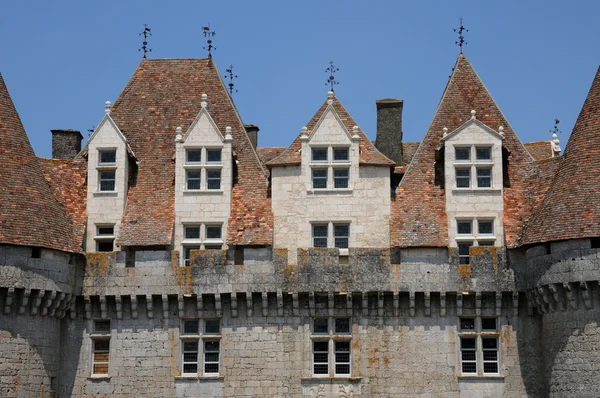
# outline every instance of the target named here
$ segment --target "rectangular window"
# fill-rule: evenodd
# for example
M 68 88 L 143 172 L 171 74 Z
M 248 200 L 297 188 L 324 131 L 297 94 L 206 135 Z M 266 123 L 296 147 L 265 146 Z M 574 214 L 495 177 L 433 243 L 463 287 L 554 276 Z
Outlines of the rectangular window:
M 318 248 L 328 248 L 328 224 L 314 224 L 312 227 L 313 243 L 313 247 Z
M 116 162 L 116 150 L 103 150 L 99 151 L 99 164 L 103 165 L 110 164 L 115 164 Z
M 328 159 L 328 148 L 312 148 L 312 161 L 327 161 Z
M 110 192 L 115 190 L 115 178 L 116 172 L 113 170 L 100 170 L 99 173 L 99 181 L 100 191 L 104 192 L 106 191 Z
M 493 221 L 489 220 L 478 220 L 478 233 L 481 234 L 485 234 L 489 235 L 493 234 Z
M 333 160 L 336 161 L 349 161 L 349 149 L 347 148 L 333 148 Z
M 312 169 L 312 183 L 313 189 L 327 189 L 328 170 L 329 169 Z
M 461 368 L 463 374 L 477 374 L 477 357 L 476 342 L 476 338 L 461 338 Z
M 471 148 L 469 147 L 459 147 L 455 148 L 455 160 L 460 161 L 469 161 L 470 159 Z
M 343 189 L 348 188 L 349 184 L 349 169 L 334 169 L 334 187 L 339 189 Z
M 472 247 L 472 242 L 464 242 L 458 244 L 459 256 L 459 264 L 463 265 L 467 265 L 470 264 L 470 256 L 469 252 L 471 245 Z
M 221 154 L 221 149 L 208 149 L 206 150 L 207 154 L 207 162 L 210 163 L 220 163 L 222 159 Z
M 460 343 L 461 374 L 481 376 L 499 374 L 499 337 L 498 322 L 497 318 L 460 318 L 460 327 L 459 331 Z
M 351 322 L 350 318 L 313 318 L 312 342 L 313 354 L 313 375 L 318 376 L 349 376 L 351 373 L 351 345 L 352 341 L 351 330 Z
M 457 188 L 470 188 L 470 169 L 469 169 L 460 168 L 456 169 L 456 184 Z
M 491 171 L 493 171 L 489 168 L 478 168 L 476 169 L 477 173 L 477 186 L 480 188 L 490 188 L 491 186 Z
M 186 150 L 186 164 L 200 164 L 201 162 L 201 153 L 202 153 L 201 149 L 190 149 Z
M 207 189 L 212 190 L 217 190 L 221 188 L 221 170 L 207 170 Z
M 496 374 L 499 372 L 498 359 L 498 338 L 494 337 L 494 338 L 481 337 L 482 344 L 483 368 L 483 374 Z
M 185 240 L 199 240 L 200 238 L 200 227 L 199 225 L 195 225 L 193 226 L 185 226 L 184 229 L 184 234 Z
M 92 342 L 92 375 L 108 375 L 110 348 L 110 333 L 111 329 L 110 324 L 110 320 L 93 320 L 93 328 L 91 336 Z
M 457 221 L 457 233 L 463 235 L 471 235 L 472 233 L 472 221 L 468 220 L 470 221 Z
M 336 248 L 349 248 L 349 224 L 334 224 L 334 244 Z
M 191 265 L 191 250 L 221 250 L 223 245 L 221 241 L 223 228 L 222 224 L 198 224 L 196 225 L 184 225 L 183 229 L 184 229 L 181 253 L 182 252 L 183 265 L 187 266 Z M 203 236 L 201 232 L 203 228 Z
M 115 240 L 114 231 L 114 225 L 96 225 L 96 234 L 95 238 L 96 244 L 96 252 L 110 252 L 114 251 L 114 238 Z
M 201 186 L 201 171 L 199 170 L 186 170 L 186 182 L 187 190 L 200 190 Z
M 220 369 L 220 343 L 221 331 L 219 319 L 194 319 L 192 320 L 182 320 L 180 328 L 180 336 L 182 343 L 182 375 L 195 375 L 215 376 L 219 375 Z
M 189 246 L 187 245 L 183 247 L 184 255 L 184 266 L 189 266 L 191 263 L 191 251 L 194 250 L 200 250 L 200 246 Z
M 489 147 L 477 147 L 476 150 L 476 160 L 479 161 L 490 161 L 491 159 L 491 148 Z
M 222 235 L 222 226 L 220 225 L 207 225 L 206 228 L 206 239 L 220 240 Z

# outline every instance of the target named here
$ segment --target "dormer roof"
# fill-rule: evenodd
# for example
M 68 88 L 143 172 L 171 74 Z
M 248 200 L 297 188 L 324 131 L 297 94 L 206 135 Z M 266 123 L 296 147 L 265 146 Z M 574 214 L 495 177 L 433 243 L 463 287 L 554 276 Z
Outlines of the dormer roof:
M 0 76 L 0 187 L 0 243 L 14 245 L 35 246 L 75 253 L 82 252 L 81 239 L 76 237 L 70 216 L 64 206 L 55 196 L 50 184 L 45 178 L 40 160 L 36 157 L 1 74 Z
M 529 244 L 552 241 L 592 237 L 600 237 L 600 67 L 596 74 L 589 92 L 574 127 L 555 176 L 550 188 L 542 204 L 532 218 L 524 233 L 522 244 Z
M 307 130 L 306 132 L 310 137 L 316 129 L 328 109 L 335 112 L 336 116 L 342 123 L 347 132 L 353 133 L 353 129 L 357 124 L 335 95 L 331 99 L 333 100 L 331 105 L 328 103 L 329 99 L 324 102 L 306 126 Z M 361 129 L 359 129 L 358 134 L 360 138 L 359 145 L 360 150 L 359 161 L 359 165 L 382 166 L 392 167 L 396 164 L 378 151 Z M 282 154 L 266 163 L 270 167 L 276 166 L 297 165 L 301 164 L 301 156 L 300 152 L 302 145 L 300 138 L 302 131 L 287 149 Z

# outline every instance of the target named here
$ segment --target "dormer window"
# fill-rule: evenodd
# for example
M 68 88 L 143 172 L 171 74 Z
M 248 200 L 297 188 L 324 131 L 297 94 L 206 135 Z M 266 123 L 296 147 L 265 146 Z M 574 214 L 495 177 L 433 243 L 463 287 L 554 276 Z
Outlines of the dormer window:
M 99 153 L 99 164 L 102 165 L 111 165 L 116 164 L 116 150 L 100 150 Z
M 207 149 L 207 159 L 208 163 L 220 163 L 221 161 L 221 149 Z
M 186 173 L 186 182 L 187 190 L 200 190 L 201 186 L 201 171 L 199 170 L 187 170 Z
M 491 161 L 492 159 L 491 151 L 491 147 L 476 147 L 476 160 L 479 161 Z
M 116 162 L 116 149 L 100 149 L 98 152 L 98 164 L 97 168 L 98 172 L 98 190 L 101 192 L 114 192 L 116 185 L 116 171 L 117 167 Z
M 114 229 L 114 225 L 110 225 L 96 225 L 96 235 L 95 239 L 96 243 L 96 252 L 110 252 L 114 251 L 114 242 L 115 238 Z
M 477 187 L 480 188 L 491 188 L 492 184 L 491 168 L 481 168 L 477 167 L 476 169 L 477 173 Z
M 483 147 L 475 146 L 462 146 L 460 147 L 455 147 L 455 158 L 456 188 L 463 188 L 467 189 L 474 188 L 492 188 L 492 171 L 493 167 L 492 162 L 492 148 L 488 146 Z
M 458 147 L 456 148 L 455 149 L 455 160 L 458 161 L 470 161 L 471 157 L 470 155 L 471 149 L 470 147 Z
M 108 171 L 99 171 L 99 190 L 103 192 L 110 192 L 115 191 L 115 183 L 116 173 L 113 169 Z
M 327 187 L 328 173 L 328 169 L 312 169 L 312 183 L 313 189 L 326 189 Z
M 186 151 L 186 164 L 197 164 L 201 163 L 201 152 L 203 152 L 199 149 L 191 149 Z
M 186 190 L 191 191 L 220 190 L 221 188 L 222 154 L 222 148 L 186 148 L 185 162 Z
M 191 262 L 191 250 L 221 250 L 223 245 L 222 235 L 223 225 L 215 223 L 211 224 L 199 224 L 190 224 L 184 225 L 184 238 L 182 242 L 183 264 L 185 266 L 189 266 Z
M 333 148 L 333 157 L 334 161 L 343 161 L 348 162 L 349 160 L 349 149 L 347 148 Z
M 350 147 L 333 147 L 315 147 L 311 148 L 311 157 L 312 161 L 311 165 L 312 189 L 317 190 L 325 190 L 332 187 L 335 190 L 346 189 L 350 189 Z
M 349 184 L 349 169 L 345 168 L 347 169 L 334 169 L 334 187 L 338 189 L 343 188 L 341 189 L 348 188 Z
M 319 162 L 324 161 L 325 163 L 328 159 L 328 148 L 312 148 L 312 161 Z

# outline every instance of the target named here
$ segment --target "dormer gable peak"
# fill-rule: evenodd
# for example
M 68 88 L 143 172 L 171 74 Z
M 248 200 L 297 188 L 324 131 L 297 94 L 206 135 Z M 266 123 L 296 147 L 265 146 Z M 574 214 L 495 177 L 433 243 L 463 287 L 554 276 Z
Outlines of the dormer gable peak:
M 504 139 L 503 131 L 503 127 L 499 125 L 499 131 L 496 131 L 482 122 L 476 119 L 474 114 L 472 114 L 470 119 L 466 122 L 453 131 L 449 133 L 447 128 L 443 128 L 443 134 L 442 141 L 446 141 L 455 136 L 459 134 L 466 129 L 471 126 L 476 126 L 487 132 L 491 135 L 500 140 Z

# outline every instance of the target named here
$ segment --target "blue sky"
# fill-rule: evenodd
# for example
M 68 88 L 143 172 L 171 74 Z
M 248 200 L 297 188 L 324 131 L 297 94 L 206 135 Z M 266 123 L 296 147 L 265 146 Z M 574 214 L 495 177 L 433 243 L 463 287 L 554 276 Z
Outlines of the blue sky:
M 214 60 L 223 73 L 231 63 L 239 76 L 234 100 L 245 123 L 260 125 L 259 146 L 287 146 L 326 98 L 327 62 L 334 60 L 339 69 L 336 94 L 369 137 L 376 138 L 376 99 L 388 97 L 404 99 L 404 141 L 420 141 L 429 125 L 459 51 L 454 31 L 461 15 L 467 28 L 465 53 L 523 142 L 549 140 L 554 118 L 559 118 L 563 148 L 580 110 L 600 60 L 598 23 L 599 1 L 360 1 L 97 1 L 4 1 L 2 5 L 0 19 L 0 68 L 37 154 L 49 158 L 51 151 L 51 128 L 72 128 L 81 130 L 87 139 L 86 130 L 99 123 L 103 115 L 103 102 L 115 100 L 141 60 L 139 33 L 146 22 L 152 30 L 150 58 L 206 58 L 201 27 L 209 23 L 216 32 Z

